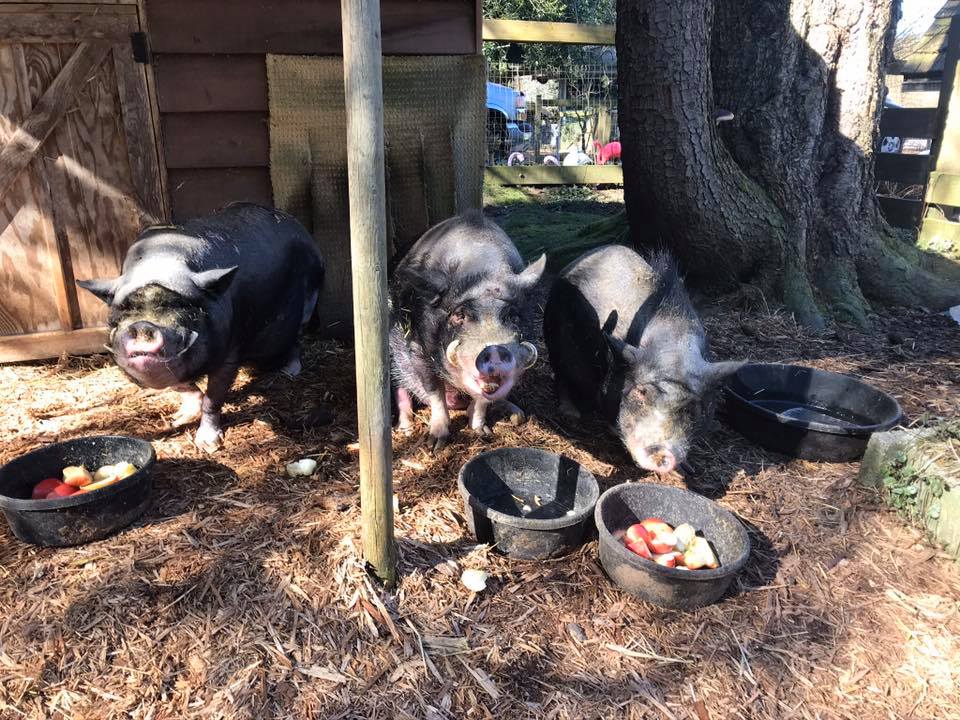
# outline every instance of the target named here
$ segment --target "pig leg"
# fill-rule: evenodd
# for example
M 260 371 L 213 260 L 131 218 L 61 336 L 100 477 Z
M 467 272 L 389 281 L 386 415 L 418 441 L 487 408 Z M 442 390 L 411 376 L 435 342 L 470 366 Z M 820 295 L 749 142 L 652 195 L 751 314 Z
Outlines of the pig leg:
M 481 434 L 488 435 L 492 434 L 491 428 L 487 425 L 486 418 L 487 411 L 491 403 L 481 398 L 473 398 L 467 410 L 467 414 L 470 426 L 472 430 Z
M 179 427 L 193 422 L 200 417 L 202 409 L 203 394 L 195 384 L 191 384 L 174 388 L 180 393 L 181 401 L 180 407 L 171 422 L 174 427 Z
M 203 398 L 201 423 L 195 436 L 195 444 L 200 448 L 208 452 L 213 452 L 220 448 L 223 438 L 223 432 L 221 424 L 221 409 L 227 394 L 235 381 L 240 366 L 232 363 L 224 365 L 208 375 L 207 388 Z
M 302 370 L 302 365 L 300 357 L 300 349 L 298 345 L 291 350 L 291 352 L 285 364 L 278 371 L 290 378 L 298 377 Z
M 507 400 L 502 400 L 501 404 L 506 410 L 509 416 L 510 423 L 515 426 L 518 426 L 524 423 L 526 419 L 526 414 L 519 406 Z
M 413 401 L 409 391 L 399 386 L 396 391 L 396 397 L 399 413 L 399 418 L 398 429 L 405 434 L 412 433 L 414 421 Z
M 431 412 L 430 429 L 428 443 L 433 451 L 437 452 L 445 447 L 450 437 L 450 421 L 446 403 L 445 391 L 442 389 L 429 393 L 429 401 Z
M 559 409 L 561 413 L 571 419 L 577 420 L 581 418 L 581 414 L 573 402 L 570 394 L 565 385 L 561 382 L 556 382 L 556 391 L 559 401 Z

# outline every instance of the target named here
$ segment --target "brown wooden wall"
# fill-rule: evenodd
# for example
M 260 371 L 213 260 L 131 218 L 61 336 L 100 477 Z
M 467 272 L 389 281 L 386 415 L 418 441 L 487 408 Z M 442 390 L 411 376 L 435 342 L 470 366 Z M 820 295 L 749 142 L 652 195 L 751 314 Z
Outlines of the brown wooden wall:
M 265 58 L 266 53 L 322 55 L 341 54 L 340 0 L 146 0 L 148 30 L 152 47 L 172 215 L 175 220 L 209 212 L 234 199 L 270 204 L 268 103 Z M 381 0 L 383 53 L 388 54 L 470 54 L 479 52 L 479 0 Z

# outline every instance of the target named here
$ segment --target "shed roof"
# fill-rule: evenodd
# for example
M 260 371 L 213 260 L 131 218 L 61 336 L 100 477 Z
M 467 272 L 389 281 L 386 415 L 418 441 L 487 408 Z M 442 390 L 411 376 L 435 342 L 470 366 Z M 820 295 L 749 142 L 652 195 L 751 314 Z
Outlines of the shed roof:
M 887 72 L 893 74 L 931 76 L 939 77 L 942 73 L 949 29 L 952 18 L 960 11 L 960 0 L 947 0 L 937 13 L 930 27 L 921 35 L 904 37 L 897 41 L 894 50 L 895 59 Z

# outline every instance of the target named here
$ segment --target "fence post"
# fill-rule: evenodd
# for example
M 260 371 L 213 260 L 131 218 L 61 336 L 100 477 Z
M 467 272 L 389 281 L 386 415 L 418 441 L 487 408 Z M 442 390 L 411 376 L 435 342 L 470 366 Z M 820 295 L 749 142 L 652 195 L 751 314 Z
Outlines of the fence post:
M 388 352 L 387 265 L 382 73 L 379 0 L 341 0 L 344 75 L 347 125 L 347 147 L 353 306 L 357 395 L 361 513 L 361 532 L 364 557 L 384 584 L 393 585 L 396 578 L 396 550 L 394 546 L 389 358 Z

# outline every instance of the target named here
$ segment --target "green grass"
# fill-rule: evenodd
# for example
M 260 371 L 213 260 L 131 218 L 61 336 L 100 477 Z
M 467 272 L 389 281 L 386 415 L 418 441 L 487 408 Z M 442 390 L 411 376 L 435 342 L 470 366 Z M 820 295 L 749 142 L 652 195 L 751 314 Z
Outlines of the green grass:
M 484 187 L 484 205 L 488 215 L 501 225 L 514 241 L 524 258 L 529 261 L 546 252 L 548 256 L 548 270 L 555 273 L 584 252 L 597 246 L 621 240 L 624 232 L 622 193 L 615 191 L 600 191 L 580 186 L 565 186 L 543 189 L 538 188 L 491 186 Z

